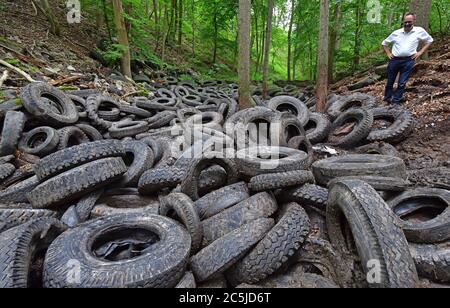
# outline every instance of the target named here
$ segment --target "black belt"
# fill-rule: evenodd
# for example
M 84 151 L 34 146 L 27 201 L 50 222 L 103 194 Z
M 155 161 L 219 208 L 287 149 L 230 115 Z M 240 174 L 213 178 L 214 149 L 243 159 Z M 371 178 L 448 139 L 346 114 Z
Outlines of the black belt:
M 394 57 L 394 59 L 403 60 L 411 59 L 413 56 L 410 56 L 406 57 Z

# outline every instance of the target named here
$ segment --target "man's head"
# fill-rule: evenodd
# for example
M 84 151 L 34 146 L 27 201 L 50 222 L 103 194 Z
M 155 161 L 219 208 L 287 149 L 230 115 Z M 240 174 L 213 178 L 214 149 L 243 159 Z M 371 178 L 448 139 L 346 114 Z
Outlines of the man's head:
M 411 31 L 413 27 L 416 20 L 416 14 L 414 13 L 407 13 L 404 17 L 403 23 L 405 31 L 407 32 Z

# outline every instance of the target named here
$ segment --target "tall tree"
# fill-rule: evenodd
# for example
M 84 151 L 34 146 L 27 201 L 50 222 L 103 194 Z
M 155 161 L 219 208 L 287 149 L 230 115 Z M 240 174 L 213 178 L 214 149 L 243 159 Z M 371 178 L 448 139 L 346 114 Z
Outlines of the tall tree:
M 113 5 L 114 17 L 116 27 L 118 36 L 118 41 L 120 45 L 124 46 L 124 48 L 121 59 L 121 69 L 123 74 L 128 77 L 132 79 L 131 66 L 130 64 L 131 60 L 130 47 L 125 22 L 123 16 L 123 9 L 121 0 L 112 0 Z
M 337 0 L 334 6 L 333 21 L 331 28 L 330 34 L 329 53 L 329 59 L 328 76 L 329 82 L 333 82 L 334 78 L 333 74 L 335 66 L 334 63 L 334 59 L 337 48 L 338 50 L 339 36 L 338 36 L 341 26 L 342 19 L 341 8 L 341 0 Z
M 356 25 L 354 41 L 354 47 L 353 68 L 353 72 L 356 71 L 360 63 L 361 40 L 362 16 L 362 5 L 361 0 L 356 0 L 355 19 Z
M 55 35 L 59 36 L 61 35 L 61 31 L 59 23 L 54 13 L 52 8 L 49 3 L 48 0 L 39 0 L 39 4 L 36 0 L 32 0 L 35 5 L 46 17 L 50 24 L 50 32 Z
M 181 49 L 182 39 L 182 32 L 183 34 L 182 28 L 183 22 L 182 24 L 183 16 L 183 2 L 182 0 L 178 0 L 178 37 L 178 44 L 180 47 Z
M 416 24 L 417 25 L 429 31 L 429 21 L 430 13 L 432 5 L 432 0 L 411 0 L 409 7 L 410 12 L 414 12 L 417 15 Z
M 291 81 L 291 73 L 292 53 L 292 34 L 294 21 L 295 11 L 295 0 L 291 0 L 291 9 L 289 25 L 288 32 L 288 52 L 287 67 L 287 71 L 288 81 Z
M 318 62 L 318 70 L 317 93 L 317 112 L 324 112 L 326 105 L 328 93 L 328 64 L 329 26 L 329 0 L 320 0 L 320 26 L 319 39 Z
M 239 30 L 238 32 L 239 50 L 239 59 L 238 63 L 239 67 L 238 71 L 239 77 L 239 104 L 241 109 L 243 109 L 251 107 L 250 102 L 251 97 L 250 94 L 250 30 L 251 8 L 251 0 L 239 0 L 238 26 Z
M 273 0 L 268 0 L 268 5 L 267 24 L 266 37 L 264 55 L 263 76 L 263 97 L 266 99 L 268 96 L 268 86 L 269 64 L 270 49 L 271 43 L 272 26 L 273 8 Z

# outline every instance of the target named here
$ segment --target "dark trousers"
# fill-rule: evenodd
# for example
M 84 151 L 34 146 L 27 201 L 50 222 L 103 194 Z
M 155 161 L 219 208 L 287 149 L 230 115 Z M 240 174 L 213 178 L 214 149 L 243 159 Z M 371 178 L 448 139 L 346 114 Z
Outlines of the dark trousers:
M 390 101 L 393 103 L 398 104 L 402 101 L 406 86 L 406 84 L 410 76 L 414 66 L 415 62 L 412 58 L 394 58 L 390 60 L 388 67 L 388 79 L 385 94 L 384 101 Z M 395 93 L 393 88 L 396 78 L 400 72 L 400 76 L 397 89 Z

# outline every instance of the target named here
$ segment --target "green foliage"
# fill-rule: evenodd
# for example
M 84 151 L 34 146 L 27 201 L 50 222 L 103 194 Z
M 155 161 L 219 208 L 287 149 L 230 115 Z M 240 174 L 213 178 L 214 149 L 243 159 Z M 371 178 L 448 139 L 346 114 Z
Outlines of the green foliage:
M 133 59 L 148 63 L 155 67 L 170 70 L 178 68 L 191 68 L 200 73 L 200 79 L 236 79 L 237 65 L 237 18 L 238 0 L 183 0 L 183 9 L 181 18 L 182 45 L 179 47 L 176 8 L 172 6 L 174 0 L 157 0 L 157 20 L 155 17 L 154 0 L 122 0 L 125 20 L 128 26 L 130 45 Z M 386 61 L 381 49 L 381 42 L 394 30 L 400 28 L 401 17 L 406 11 L 410 0 L 379 0 L 381 7 L 381 23 L 371 23 L 368 18 L 373 0 L 331 0 L 330 5 L 330 30 L 340 26 L 333 18 L 335 5 L 340 1 L 342 14 L 337 46 L 334 54 L 335 64 L 334 71 L 337 76 L 350 75 L 354 70 L 367 68 Z M 317 57 L 319 25 L 319 0 L 304 1 L 300 0 L 275 0 L 275 5 L 269 67 L 271 80 L 287 79 L 288 37 L 289 20 L 293 19 L 292 44 L 292 68 L 298 81 L 315 79 L 317 67 Z M 262 40 L 267 18 L 267 0 L 252 0 L 252 24 L 251 77 L 256 80 L 262 80 Z M 115 64 L 120 57 L 124 46 L 117 45 L 114 39 L 115 32 L 112 7 L 110 1 L 96 0 L 86 0 L 82 2 L 82 10 L 93 13 L 102 12 L 107 16 L 107 24 L 113 37 L 113 41 L 103 55 L 110 64 Z M 437 37 L 449 36 L 450 29 L 450 0 L 434 0 L 430 18 L 430 32 Z M 295 1 L 295 9 L 291 13 L 291 1 Z M 359 6 L 361 13 L 358 24 L 357 11 Z M 165 45 L 164 60 L 162 60 L 163 49 Z M 161 41 L 166 37 L 166 43 Z M 188 78 L 185 74 L 182 78 Z

